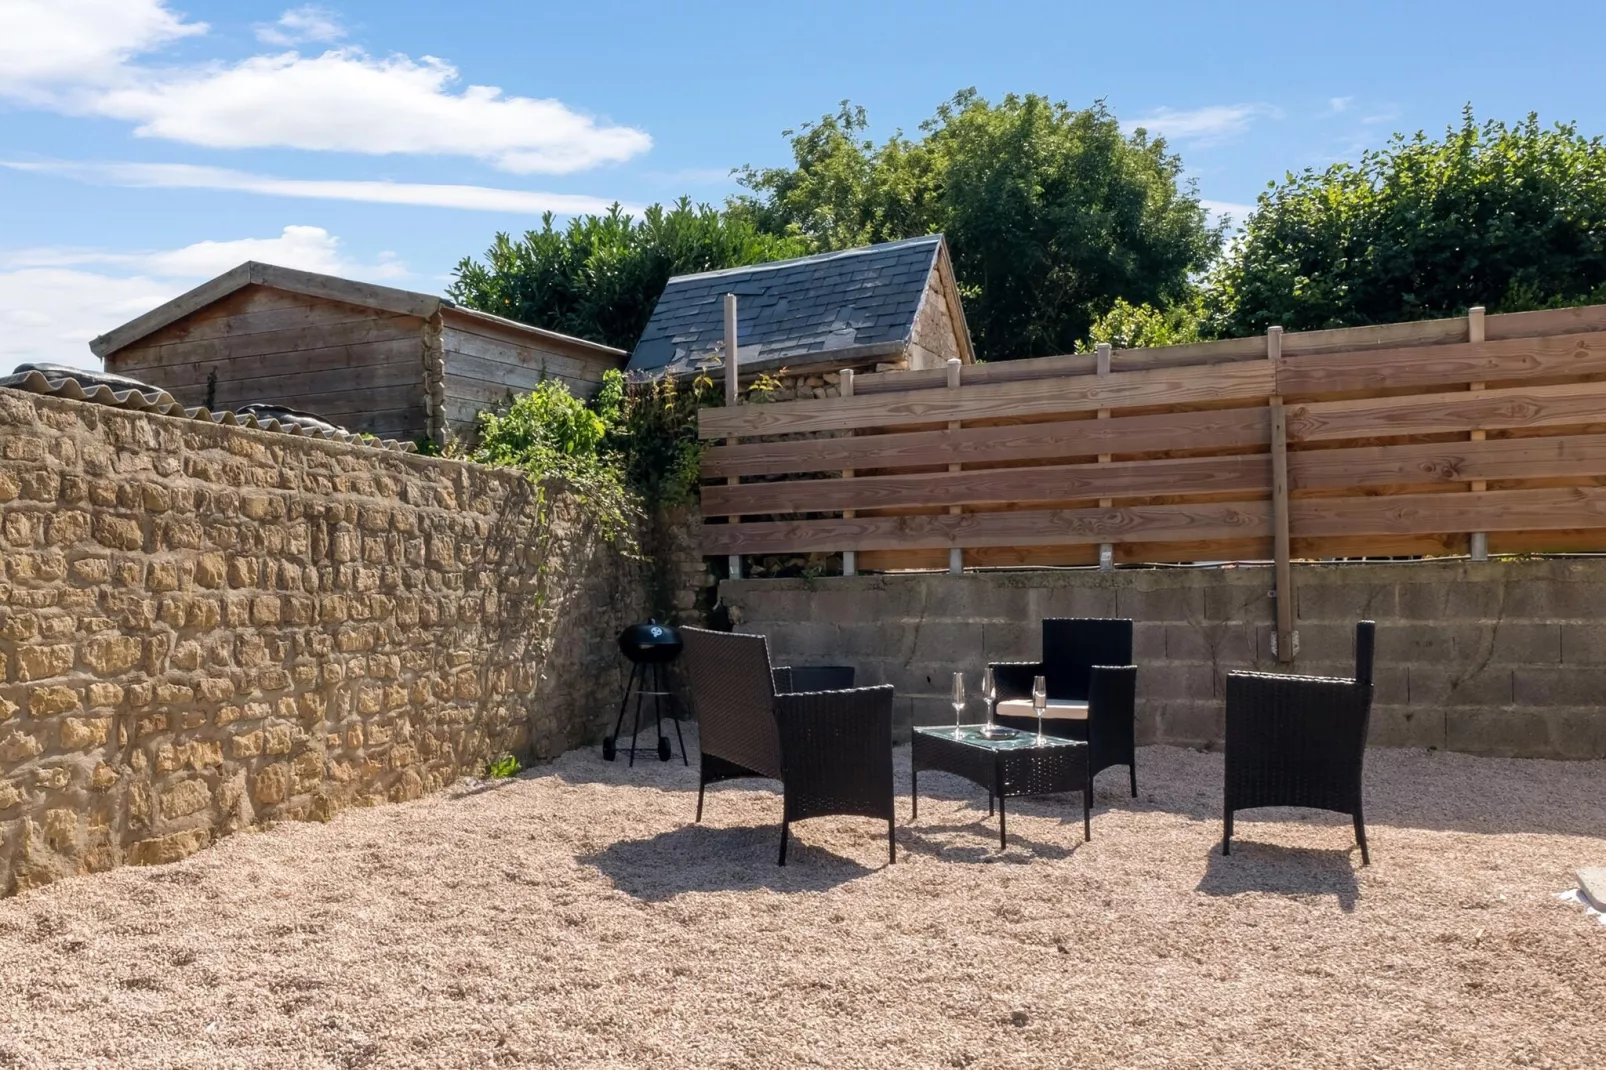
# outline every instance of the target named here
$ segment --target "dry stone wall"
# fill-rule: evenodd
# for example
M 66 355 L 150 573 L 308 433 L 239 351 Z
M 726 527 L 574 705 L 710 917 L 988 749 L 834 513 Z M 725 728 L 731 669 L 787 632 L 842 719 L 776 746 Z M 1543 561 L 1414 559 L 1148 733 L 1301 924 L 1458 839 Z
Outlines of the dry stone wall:
M 646 615 L 647 590 L 639 565 L 603 541 L 561 494 L 545 500 L 519 475 L 453 462 L 0 391 L 0 894 L 120 864 L 174 861 L 243 826 L 281 819 L 323 819 L 347 806 L 418 797 L 504 753 L 543 758 L 596 737 L 624 677 L 613 640 L 621 626 Z
M 1352 675 L 1354 622 L 1368 618 L 1378 621 L 1372 745 L 1433 748 L 1488 755 L 1573 759 L 1606 758 L 1606 558 L 1554 558 L 1523 561 L 1442 561 L 1295 566 L 1298 654 L 1292 666 L 1278 662 L 1270 651 L 1274 623 L 1273 578 L 1268 567 L 997 572 L 725 581 L 720 594 L 738 618 L 738 630 L 767 634 L 775 659 L 796 664 L 852 664 L 865 684 L 895 684 L 900 722 L 943 723 L 953 717 L 946 698 L 953 670 L 970 672 L 972 694 L 985 661 L 1034 660 L 1040 656 L 1040 619 L 1050 616 L 1130 617 L 1135 621 L 1139 730 L 1142 741 L 1215 748 L 1224 740 L 1224 674 L 1236 670 Z

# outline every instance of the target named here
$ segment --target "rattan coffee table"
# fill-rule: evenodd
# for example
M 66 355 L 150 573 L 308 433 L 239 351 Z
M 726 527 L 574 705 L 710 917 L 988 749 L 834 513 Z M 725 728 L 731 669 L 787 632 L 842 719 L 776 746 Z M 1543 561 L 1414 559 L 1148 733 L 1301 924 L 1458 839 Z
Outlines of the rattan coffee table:
M 923 770 L 945 771 L 968 780 L 989 790 L 989 814 L 996 796 L 1000 828 L 1000 848 L 1006 846 L 1005 798 L 1081 791 L 1083 795 L 1084 838 L 1090 840 L 1092 791 L 1088 768 L 1088 744 L 1080 741 L 1016 730 L 993 739 L 983 734 L 982 725 L 967 725 L 959 727 L 914 727 L 912 734 L 911 794 L 912 798 L 912 820 L 918 816 L 918 773 Z

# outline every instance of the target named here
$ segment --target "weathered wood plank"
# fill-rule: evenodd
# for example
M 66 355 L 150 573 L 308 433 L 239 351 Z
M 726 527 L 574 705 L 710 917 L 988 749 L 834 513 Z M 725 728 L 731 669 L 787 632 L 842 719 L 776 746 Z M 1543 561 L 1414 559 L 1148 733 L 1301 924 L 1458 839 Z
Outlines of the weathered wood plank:
M 1289 407 L 1289 436 L 1296 442 L 1330 441 L 1354 438 L 1416 435 L 1606 423 L 1606 383 L 1583 383 L 1562 385 L 1327 402 L 1305 403 Z
M 1487 481 L 1606 475 L 1606 435 L 1538 437 L 1461 442 L 1394 445 L 1294 451 L 1289 456 L 1291 482 L 1294 491 L 1463 483 Z
M 489 379 L 492 374 L 501 374 L 501 368 L 559 378 L 599 383 L 607 366 L 599 361 L 581 360 L 552 348 L 539 348 L 533 345 L 519 345 L 509 339 L 471 333 L 448 327 L 442 334 L 442 343 L 448 374 L 457 371 L 475 378 Z
M 703 525 L 699 541 L 707 554 L 739 554 L 831 552 L 849 549 L 921 549 L 963 547 L 1097 544 L 1102 542 L 1202 540 L 1269 536 L 1271 508 L 1263 501 L 1201 504 L 1031 511 L 1009 511 L 802 521 Z
M 411 317 L 376 315 L 364 319 L 329 323 L 317 323 L 281 330 L 260 332 L 238 337 L 227 336 L 127 348 L 114 358 L 115 367 L 130 374 L 136 369 L 177 368 L 188 365 L 222 362 L 246 366 L 246 362 L 259 357 L 257 366 L 287 367 L 294 363 L 292 358 L 273 363 L 273 358 L 290 358 L 319 351 L 326 352 L 343 346 L 359 346 L 392 341 L 406 341 L 412 344 L 415 359 L 421 359 L 421 321 Z
M 1490 341 L 1521 337 L 1536 337 L 1606 331 L 1606 304 L 1571 308 L 1485 315 L 1485 337 Z
M 1286 396 L 1380 390 L 1425 386 L 1606 374 L 1606 332 L 1425 347 L 1322 355 L 1280 362 L 1277 372 L 1277 389 Z
M 701 508 L 704 516 L 783 514 L 906 507 L 1051 502 L 1087 499 L 1242 492 L 1246 497 L 1270 493 L 1265 456 L 1172 459 L 1006 469 L 752 483 L 735 486 L 710 485 L 702 489 Z
M 1119 417 L 1108 420 L 1081 420 L 861 436 L 744 443 L 738 446 L 709 446 L 703 454 L 702 475 L 711 478 L 739 475 L 789 474 L 871 468 L 886 469 L 953 463 L 984 464 L 1174 451 L 1265 447 L 1269 441 L 1269 425 L 1265 407 Z
M 1368 535 L 1403 535 L 1474 531 L 1533 531 L 1606 527 L 1606 487 L 1572 487 L 1437 494 L 1298 499 L 1291 505 L 1293 527 L 1304 539 Z
M 703 438 L 767 435 L 924 424 L 949 421 L 1040 416 L 1150 406 L 1174 406 L 1264 400 L 1274 387 L 1274 371 L 1268 361 L 1213 366 L 1068 377 L 1060 380 L 989 384 L 945 390 L 862 397 L 819 399 L 708 409 L 699 412 L 699 435 Z

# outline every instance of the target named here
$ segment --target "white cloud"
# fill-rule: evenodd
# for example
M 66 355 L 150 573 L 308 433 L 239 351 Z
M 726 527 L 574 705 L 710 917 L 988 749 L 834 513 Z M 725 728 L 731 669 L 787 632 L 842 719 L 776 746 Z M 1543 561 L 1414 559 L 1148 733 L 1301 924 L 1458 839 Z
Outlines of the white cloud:
M 88 341 L 248 259 L 301 269 L 377 281 L 393 280 L 408 273 L 392 254 L 382 254 L 373 265 L 354 262 L 340 253 L 339 239 L 317 226 L 287 226 L 278 237 L 198 242 L 178 249 L 139 253 L 124 253 L 90 249 L 33 249 L 0 256 L 0 373 L 26 360 L 46 360 L 88 368 L 101 366 L 87 348 Z
M 1163 107 L 1144 117 L 1121 124 L 1130 131 L 1141 128 L 1177 141 L 1183 141 L 1199 146 L 1207 146 L 1225 142 L 1246 132 L 1255 120 L 1266 118 L 1281 118 L 1281 110 L 1265 103 L 1208 106 L 1192 110 L 1179 110 Z
M 163 0 L 6 0 L 0 36 L 0 95 L 70 114 L 107 117 L 134 123 L 137 135 L 214 148 L 291 148 L 314 151 L 461 156 L 479 159 L 512 173 L 565 173 L 629 159 L 651 148 L 646 132 L 588 117 L 557 100 L 507 95 L 499 87 L 461 83 L 458 69 L 439 57 L 373 56 L 354 46 L 304 56 L 295 51 L 185 67 L 144 65 L 134 60 L 183 36 L 206 32 L 205 24 L 187 22 Z M 314 6 L 291 10 L 266 31 L 274 41 L 331 40 L 344 32 L 332 15 Z
M 606 212 L 614 201 L 594 196 L 455 184 L 429 184 L 355 180 L 289 179 L 223 168 L 183 164 L 77 163 L 58 161 L 0 161 L 0 167 L 39 173 L 57 174 L 87 182 L 138 188 L 182 188 L 224 190 L 285 197 L 449 208 L 538 215 L 548 211 L 563 215 Z M 640 208 L 626 206 L 626 210 L 639 215 Z
M 1230 230 L 1241 230 L 1254 209 L 1255 205 L 1205 199 L 1201 199 L 1201 203 L 1211 218 L 1212 225 L 1224 222 L 1228 224 Z
M 556 100 L 506 96 L 496 87 L 470 85 L 454 93 L 459 71 L 444 61 L 429 56 L 417 61 L 402 55 L 376 59 L 353 47 L 305 57 L 294 52 L 249 58 L 233 66 L 145 73 L 133 84 L 99 92 L 83 103 L 83 110 L 136 123 L 135 134 L 215 148 L 287 147 L 306 150 L 386 154 L 456 155 L 477 158 L 514 173 L 567 173 L 630 158 L 650 148 L 651 138 L 639 129 L 602 124 Z
M 1329 108 L 1331 114 L 1339 114 L 1348 111 L 1352 105 L 1355 98 L 1352 96 L 1343 96 L 1329 98 Z
M 305 42 L 327 43 L 343 39 L 348 35 L 336 12 L 311 4 L 287 10 L 274 24 L 259 24 L 253 28 L 259 40 L 270 45 L 288 47 Z
M 128 58 L 162 46 L 182 37 L 206 33 L 205 23 L 187 22 L 162 0 L 5 0 L 0 35 L 0 93 L 34 99 L 57 84 L 100 85 L 116 80 Z

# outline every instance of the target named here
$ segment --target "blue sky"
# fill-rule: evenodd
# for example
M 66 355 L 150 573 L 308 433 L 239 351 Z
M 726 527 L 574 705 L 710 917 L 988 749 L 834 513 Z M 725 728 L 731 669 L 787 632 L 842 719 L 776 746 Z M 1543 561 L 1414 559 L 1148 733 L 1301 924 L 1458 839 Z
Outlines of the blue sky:
M 1482 117 L 1576 120 L 1587 134 L 1606 133 L 1606 98 L 1579 44 L 1606 32 L 1606 5 L 1597 3 L 1355 2 L 1344 4 L 818 2 L 780 5 L 360 0 L 309 5 L 229 0 L 0 0 L 0 372 L 27 358 L 95 365 L 87 340 L 242 260 L 256 258 L 437 293 L 461 256 L 480 253 L 498 230 L 523 231 L 548 207 L 563 213 L 688 196 L 717 203 L 733 190 L 731 167 L 787 161 L 783 129 L 829 112 L 844 96 L 867 108 L 878 135 L 914 128 L 958 88 L 975 85 L 985 96 L 1034 91 L 1081 106 L 1103 97 L 1123 121 L 1166 134 L 1213 207 L 1238 214 L 1283 171 L 1353 158 L 1397 130 L 1441 132 L 1470 100 Z

